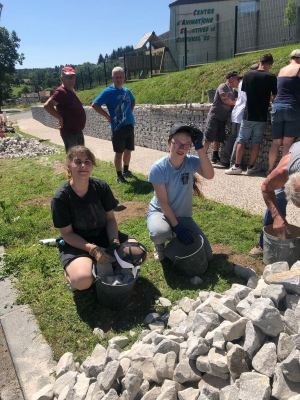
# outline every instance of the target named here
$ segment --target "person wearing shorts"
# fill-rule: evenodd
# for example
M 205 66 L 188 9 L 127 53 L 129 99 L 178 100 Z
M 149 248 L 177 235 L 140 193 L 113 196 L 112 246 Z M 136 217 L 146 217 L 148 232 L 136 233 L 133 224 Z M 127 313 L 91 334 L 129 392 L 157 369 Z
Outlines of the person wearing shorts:
M 135 105 L 135 100 L 130 90 L 124 86 L 125 77 L 124 70 L 120 67 L 115 67 L 112 71 L 112 79 L 114 84 L 102 91 L 92 104 L 92 106 L 96 112 L 105 117 L 111 125 L 112 135 L 112 142 L 115 155 L 114 162 L 117 174 L 117 183 L 127 183 L 126 178 L 132 178 L 133 176 L 129 169 L 129 165 L 131 157 L 131 152 L 134 151 L 134 125 L 135 123 L 133 113 Z M 103 103 L 107 106 L 108 114 L 102 107 Z M 122 170 L 122 161 L 123 163 L 123 173 Z
M 86 121 L 86 114 L 81 102 L 77 96 L 74 88 L 76 81 L 76 74 L 74 69 L 69 66 L 64 66 L 61 71 L 61 79 L 62 85 L 55 90 L 52 96 L 48 99 L 44 105 L 44 109 L 51 115 L 57 118 L 61 136 L 65 146 L 66 154 L 72 146 L 80 145 L 84 145 L 84 138 L 83 131 Z
M 282 156 L 283 158 L 288 152 L 295 139 L 300 136 L 300 49 L 295 49 L 290 55 L 290 64 L 282 68 L 279 72 L 277 83 L 278 92 L 271 111 L 272 137 L 272 144 L 269 151 L 269 167 L 268 174 L 274 169 L 280 146 L 283 145 Z
M 229 175 L 237 175 L 242 173 L 242 169 L 241 165 L 243 156 L 245 151 L 245 145 L 252 134 L 252 145 L 250 155 L 249 165 L 247 169 L 247 174 L 252 175 L 260 172 L 260 167 L 255 165 L 263 139 L 264 131 L 267 119 L 267 115 L 270 101 L 273 101 L 277 93 L 277 79 L 275 75 L 269 72 L 273 64 L 273 59 L 272 54 L 268 53 L 261 56 L 258 69 L 247 72 L 244 76 L 242 84 L 242 91 L 246 92 L 247 100 L 243 117 L 237 141 L 236 156 L 235 164 L 231 166 L 232 167 L 224 172 Z
M 207 152 L 210 145 L 213 141 L 213 156 L 211 161 L 214 163 L 220 162 L 219 151 L 220 143 L 224 143 L 225 135 L 225 129 L 228 118 L 236 101 L 238 93 L 234 88 L 238 86 L 239 80 L 242 78 L 237 71 L 229 71 L 226 76 L 226 82 L 221 84 L 217 89 L 215 94 L 213 103 L 209 111 L 206 123 L 204 147 L 205 151 Z

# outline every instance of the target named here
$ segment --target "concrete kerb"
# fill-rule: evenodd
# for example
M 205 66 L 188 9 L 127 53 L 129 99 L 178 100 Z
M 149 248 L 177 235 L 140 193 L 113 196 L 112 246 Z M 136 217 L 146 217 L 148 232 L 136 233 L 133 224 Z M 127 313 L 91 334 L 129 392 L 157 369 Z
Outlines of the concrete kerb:
M 40 331 L 34 316 L 29 306 L 25 305 L 15 305 L 17 294 L 10 279 L 0 280 L 0 318 L 6 340 L 23 395 L 25 400 L 31 400 L 32 396 L 43 387 L 48 384 L 55 382 L 52 376 L 56 363 L 53 359 L 51 349 L 45 340 Z M 4 250 L 3 246 L 0 246 L 0 257 L 2 257 Z

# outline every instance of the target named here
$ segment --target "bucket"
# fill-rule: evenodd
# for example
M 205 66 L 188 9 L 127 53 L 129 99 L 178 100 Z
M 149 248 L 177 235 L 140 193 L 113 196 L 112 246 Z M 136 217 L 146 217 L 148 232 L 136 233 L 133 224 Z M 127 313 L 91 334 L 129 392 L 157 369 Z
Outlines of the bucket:
M 215 89 L 211 89 L 207 91 L 208 97 L 208 101 L 209 103 L 213 103 L 214 99 L 214 98 L 216 91 Z
M 281 261 L 287 261 L 290 267 L 300 258 L 300 228 L 293 225 L 289 225 L 291 233 L 287 238 L 283 240 L 279 238 L 275 235 L 274 230 L 272 225 L 268 225 L 263 228 L 263 260 L 266 265 Z
M 138 269 L 135 278 L 131 282 L 127 284 L 117 285 L 112 285 L 105 282 L 98 275 L 95 282 L 97 295 L 98 300 L 101 305 L 107 308 L 114 310 L 119 310 L 126 307 L 129 303 L 131 298 L 131 294 L 133 290 L 135 284 L 140 274 L 140 269 Z
M 194 235 L 195 240 L 193 244 L 187 245 L 182 244 L 177 237 L 173 238 L 168 244 L 165 249 L 165 255 L 174 263 L 173 266 L 181 273 L 191 278 L 191 277 L 198 276 L 204 273 L 208 267 L 208 263 L 204 247 L 204 240 L 202 236 Z

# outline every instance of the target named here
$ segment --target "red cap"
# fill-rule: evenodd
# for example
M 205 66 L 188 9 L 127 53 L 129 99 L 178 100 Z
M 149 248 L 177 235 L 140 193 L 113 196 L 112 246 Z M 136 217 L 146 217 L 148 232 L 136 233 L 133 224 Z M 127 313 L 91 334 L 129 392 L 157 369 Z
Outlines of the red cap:
M 74 75 L 76 74 L 74 69 L 72 67 L 66 66 L 62 68 L 61 73 L 65 74 L 66 75 Z

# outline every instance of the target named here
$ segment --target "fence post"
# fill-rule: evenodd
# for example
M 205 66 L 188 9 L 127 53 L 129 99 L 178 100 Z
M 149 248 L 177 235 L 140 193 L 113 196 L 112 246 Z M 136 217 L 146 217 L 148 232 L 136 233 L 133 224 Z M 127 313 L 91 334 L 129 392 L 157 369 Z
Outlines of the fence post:
M 107 86 L 107 78 L 106 67 L 106 63 L 105 58 L 103 62 L 104 66 L 104 70 L 105 80 L 106 88 Z
M 85 90 L 84 87 L 84 83 L 83 78 L 82 71 L 80 72 L 81 74 L 82 84 L 83 90 Z
M 235 15 L 234 36 L 234 52 L 233 56 L 234 58 L 237 50 L 237 34 L 238 18 L 238 6 L 235 6 Z
M 152 52 L 151 43 L 149 43 L 150 55 L 150 77 L 152 77 Z
M 89 66 L 87 67 L 88 69 L 89 80 L 90 90 L 91 88 L 91 81 L 90 70 Z
M 125 52 L 123 56 L 124 64 L 124 69 L 125 81 L 126 79 L 126 71 L 127 73 L 126 65 L 126 61 Z
M 187 65 L 187 29 L 185 26 L 184 31 L 184 38 L 185 38 L 184 42 L 184 46 L 185 62 L 185 69 Z

